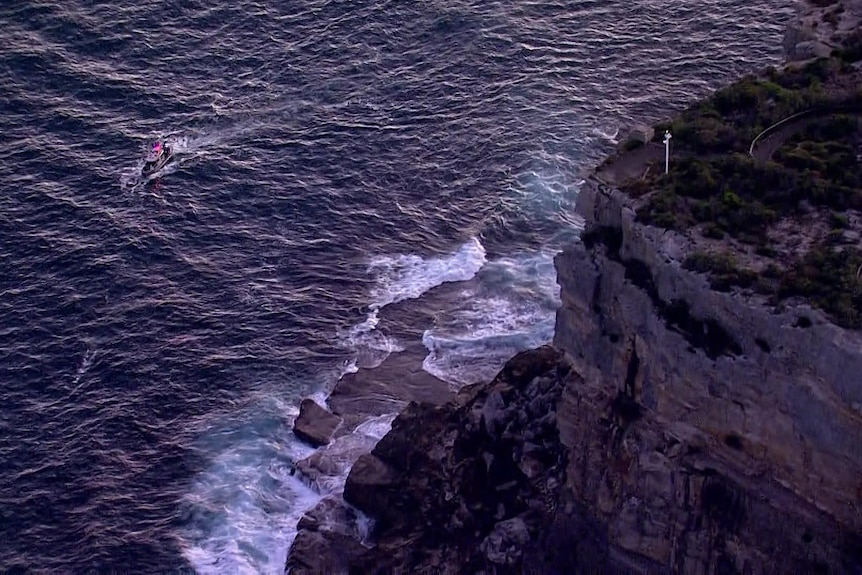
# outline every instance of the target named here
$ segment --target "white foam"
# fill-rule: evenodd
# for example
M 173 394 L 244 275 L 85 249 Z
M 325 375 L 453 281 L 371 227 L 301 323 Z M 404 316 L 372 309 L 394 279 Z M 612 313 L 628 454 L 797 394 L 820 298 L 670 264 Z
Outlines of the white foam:
M 352 350 L 358 355 L 353 359 L 355 367 L 372 368 L 377 367 L 392 353 L 401 351 L 405 349 L 395 338 L 382 333 L 376 330 L 379 320 L 378 309 L 370 311 L 365 321 L 352 327 L 340 334 L 340 342 L 342 346 Z
M 91 366 L 96 356 L 96 351 L 88 347 L 83 356 L 81 362 L 77 368 L 75 377 L 72 385 L 78 386 L 81 379 L 87 372 Z M 77 392 L 80 387 L 76 387 L 72 393 Z
M 429 352 L 423 362 L 424 370 L 449 383 L 456 389 L 466 384 L 490 380 L 508 359 L 517 352 L 547 344 L 553 337 L 556 309 L 559 304 L 559 287 L 556 280 L 552 254 L 541 252 L 504 258 L 488 263 L 480 276 L 480 289 L 464 300 L 466 305 L 439 325 L 423 332 L 423 343 Z
M 571 160 L 554 156 L 549 156 L 537 161 L 535 166 L 516 175 L 517 183 L 512 190 L 521 212 L 540 227 L 547 226 L 556 230 L 543 239 L 543 244 L 547 247 L 554 247 L 559 249 L 576 241 L 584 227 L 584 220 L 576 211 L 576 202 L 580 188 L 584 182 L 583 178 L 574 179 L 572 175 L 578 172 L 578 165 Z
M 342 346 L 356 351 L 358 364 L 362 367 L 370 368 L 377 367 L 391 354 L 405 349 L 396 339 L 377 330 L 380 310 L 388 305 L 410 299 L 418 298 L 431 289 L 445 283 L 471 280 L 486 262 L 485 250 L 478 238 L 471 238 L 450 256 L 425 258 L 412 254 L 384 255 L 371 258 L 367 271 L 375 277 L 375 284 L 370 293 L 369 311 L 365 320 L 338 334 Z
M 466 281 L 474 277 L 486 262 L 485 250 L 478 238 L 472 238 L 451 256 L 426 258 L 415 255 L 379 256 L 372 259 L 368 269 L 377 276 L 377 284 L 371 291 L 372 310 L 378 310 L 389 304 L 420 297 L 424 293 L 437 286 L 451 282 Z
M 212 462 L 209 468 L 197 477 L 184 503 L 187 526 L 184 536 L 184 555 L 198 574 L 236 573 L 282 573 L 289 548 L 296 534 L 296 526 L 302 515 L 319 502 L 321 495 L 292 474 L 293 462 L 308 455 L 312 450 L 299 442 L 277 434 L 268 436 L 252 434 L 223 450 Z
M 393 413 L 381 415 L 370 419 L 358 425 L 353 433 L 373 439 L 375 443 L 384 437 L 391 429 L 392 423 L 397 415 Z
M 309 485 L 322 495 L 341 495 L 348 474 L 353 465 L 360 455 L 370 452 L 376 444 L 391 428 L 391 423 L 397 415 L 393 413 L 374 417 L 358 425 L 352 433 L 338 437 L 327 445 L 320 448 L 313 455 L 312 472 L 308 478 Z
M 203 437 L 198 448 L 212 457 L 209 467 L 196 477 L 182 503 L 184 527 L 180 537 L 184 555 L 196 572 L 205 575 L 227 573 L 283 573 L 288 551 L 296 535 L 298 520 L 325 497 L 340 497 L 349 471 L 359 456 L 370 451 L 389 430 L 395 414 L 375 417 L 359 425 L 354 432 L 338 438 L 328 445 L 318 450 L 296 439 L 292 432 L 292 422 L 298 413 L 298 407 L 293 403 L 272 399 L 241 416 L 244 424 L 224 424 Z M 297 471 L 296 464 L 312 456 L 319 462 L 307 478 Z M 368 532 L 369 520 L 359 514 L 357 528 L 361 534 Z M 322 405 L 326 398 L 319 392 L 311 397 Z
M 598 127 L 593 127 L 592 132 L 593 134 L 613 144 L 617 144 L 620 132 L 620 128 L 616 127 L 613 132 L 607 132 L 603 130 Z

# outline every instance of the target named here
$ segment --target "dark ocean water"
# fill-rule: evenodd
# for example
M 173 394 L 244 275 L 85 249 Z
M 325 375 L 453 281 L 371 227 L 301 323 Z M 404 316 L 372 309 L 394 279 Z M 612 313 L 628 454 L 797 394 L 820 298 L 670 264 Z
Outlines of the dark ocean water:
M 150 572 L 280 572 L 298 514 L 321 495 L 289 475 L 292 462 L 309 453 L 289 432 L 300 396 L 325 393 L 341 373 L 380 359 L 402 345 L 377 314 L 387 304 L 406 301 L 433 316 L 435 303 L 422 297 L 437 285 L 452 284 L 452 296 L 431 325 L 412 325 L 428 349 L 425 368 L 456 385 L 494 372 L 512 352 L 550 339 L 558 293 L 551 258 L 581 228 L 572 208 L 583 173 L 612 148 L 617 132 L 632 121 L 664 117 L 742 72 L 780 61 L 782 28 L 792 13 L 790 1 L 700 0 L 519 1 L 113 1 L 7 1 L 0 5 L 0 175 L 0 569 Z M 148 182 L 138 177 L 148 143 L 164 135 L 173 141 L 179 160 Z M 389 421 L 379 421 L 364 430 L 373 443 Z

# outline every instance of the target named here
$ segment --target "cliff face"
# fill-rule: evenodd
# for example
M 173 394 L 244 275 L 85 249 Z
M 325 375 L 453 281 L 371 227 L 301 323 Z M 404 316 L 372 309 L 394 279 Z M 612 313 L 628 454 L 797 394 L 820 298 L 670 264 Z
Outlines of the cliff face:
M 566 392 L 558 409 L 561 439 L 568 449 L 567 487 L 607 529 L 611 544 L 682 572 L 796 572 L 828 567 L 829 572 L 862 572 L 862 510 L 862 337 L 835 327 L 807 307 L 792 307 L 779 314 L 758 300 L 710 290 L 705 278 L 680 268 L 687 240 L 678 234 L 637 224 L 627 197 L 594 181 L 580 193 L 579 210 L 589 222 L 583 245 L 573 246 L 556 259 L 563 303 L 558 315 L 555 344 L 570 353 L 586 384 Z
M 468 388 L 446 405 L 412 404 L 394 421 L 391 432 L 352 468 L 344 492 L 345 501 L 377 520 L 371 543 L 361 547 L 343 533 L 326 532 L 306 519 L 287 564 L 295 573 L 701 573 L 705 574 L 862 573 L 862 482 L 862 356 L 859 334 L 837 329 L 807 307 L 775 313 L 760 302 L 710 291 L 704 278 L 681 269 L 677 256 L 685 250 L 685 238 L 636 224 L 625 196 L 592 182 L 582 192 L 578 207 L 589 223 L 583 242 L 557 256 L 562 296 L 554 345 L 513 357 L 493 382 Z

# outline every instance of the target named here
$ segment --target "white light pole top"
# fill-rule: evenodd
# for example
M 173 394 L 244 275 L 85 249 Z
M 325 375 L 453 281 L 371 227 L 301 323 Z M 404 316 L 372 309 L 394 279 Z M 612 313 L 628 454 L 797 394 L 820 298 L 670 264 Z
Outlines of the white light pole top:
M 665 174 L 669 173 L 669 142 L 672 137 L 669 131 L 670 130 L 666 130 L 664 135 L 665 155 Z

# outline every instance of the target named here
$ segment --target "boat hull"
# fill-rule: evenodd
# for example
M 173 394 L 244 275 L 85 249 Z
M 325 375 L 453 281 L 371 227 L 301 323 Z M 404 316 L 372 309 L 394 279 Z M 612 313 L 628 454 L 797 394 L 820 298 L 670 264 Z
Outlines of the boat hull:
M 144 165 L 141 171 L 142 176 L 147 177 L 163 169 L 173 158 L 173 152 L 169 147 L 160 157 L 152 161 L 147 161 Z

